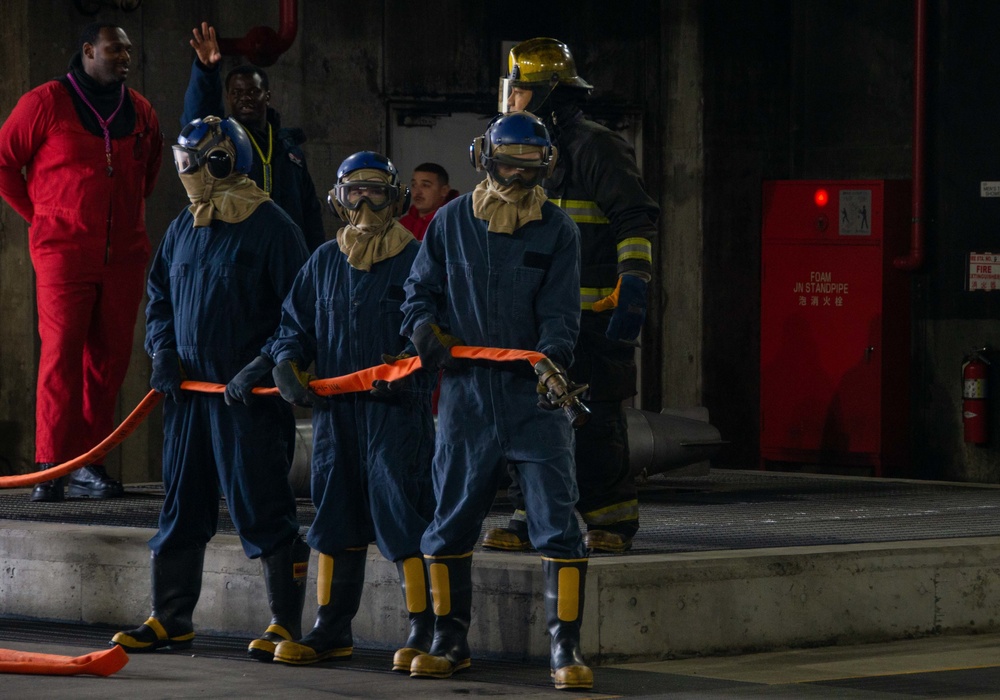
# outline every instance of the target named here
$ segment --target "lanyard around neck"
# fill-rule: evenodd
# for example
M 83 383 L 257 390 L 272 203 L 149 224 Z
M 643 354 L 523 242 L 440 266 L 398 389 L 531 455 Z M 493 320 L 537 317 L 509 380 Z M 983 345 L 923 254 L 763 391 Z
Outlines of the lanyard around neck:
M 273 136 L 272 125 L 268 122 L 268 147 L 267 156 L 265 157 L 261 149 L 252 135 L 249 129 L 245 130 L 251 142 L 261 159 L 263 168 L 263 184 L 262 188 L 266 194 L 270 194 L 272 187 L 272 174 L 271 163 L 273 152 Z
M 121 89 L 119 102 L 117 106 L 107 119 L 102 118 L 96 109 L 87 98 L 71 73 L 67 73 L 67 78 L 82 101 L 89 108 L 96 118 L 99 125 L 103 132 L 105 142 L 107 166 L 107 173 L 109 177 L 113 174 L 112 161 L 111 157 L 112 153 L 111 139 L 110 135 L 109 126 L 118 114 L 124 102 L 125 90 L 124 81 L 121 85 Z

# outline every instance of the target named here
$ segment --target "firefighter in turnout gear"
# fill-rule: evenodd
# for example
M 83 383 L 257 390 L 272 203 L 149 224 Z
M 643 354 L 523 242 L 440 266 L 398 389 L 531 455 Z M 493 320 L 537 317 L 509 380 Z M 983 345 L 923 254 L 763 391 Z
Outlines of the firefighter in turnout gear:
M 636 341 L 645 319 L 647 290 L 652 270 L 652 238 L 656 235 L 659 207 L 646 193 L 631 147 L 617 134 L 583 117 L 580 105 L 593 87 L 577 74 L 575 62 L 566 44 L 550 38 L 536 38 L 519 43 L 509 51 L 508 74 L 500 84 L 501 111 L 529 110 L 539 115 L 551 131 L 560 156 L 554 172 L 542 183 L 550 200 L 567 212 L 579 227 L 581 235 L 581 327 L 569 379 L 590 387 L 583 399 L 593 415 L 576 433 L 576 468 L 580 497 L 577 507 L 587 525 L 586 543 L 589 550 L 616 553 L 626 551 L 639 527 L 637 492 L 629 473 L 629 451 L 623 401 L 636 395 Z M 513 483 L 508 492 L 516 510 L 507 527 L 489 530 L 482 543 L 489 548 L 514 551 L 529 549 L 524 501 L 518 480 L 512 473 Z

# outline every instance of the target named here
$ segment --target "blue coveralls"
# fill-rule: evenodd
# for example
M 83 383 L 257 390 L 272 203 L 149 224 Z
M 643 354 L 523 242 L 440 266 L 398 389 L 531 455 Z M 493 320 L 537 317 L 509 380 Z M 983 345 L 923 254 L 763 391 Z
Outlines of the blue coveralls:
M 281 128 L 279 112 L 268 106 L 267 119 L 273 130 L 272 179 L 270 196 L 293 220 L 301 229 L 309 251 L 313 251 L 326 241 L 319 200 L 300 145 L 307 138 L 301 129 Z M 185 93 L 181 125 L 186 125 L 195 119 L 211 115 L 223 117 L 225 113 L 222 78 L 220 68 L 205 68 L 197 59 L 193 63 L 189 83 Z M 249 176 L 260 187 L 264 188 L 264 173 L 261 155 L 253 148 L 253 162 Z M 266 155 L 268 135 L 254 132 L 253 137 Z
M 437 444 L 432 470 L 437 505 L 434 517 L 422 540 L 422 553 L 433 556 L 463 554 L 472 551 L 508 460 L 517 471 L 526 494 L 529 536 L 537 551 L 552 558 L 580 558 L 586 555 L 573 509 L 578 497 L 574 471 L 572 427 L 562 411 L 547 411 L 537 407 L 537 378 L 528 363 L 467 363 L 460 370 L 443 372 L 438 410 Z M 436 323 L 468 345 L 535 350 L 568 368 L 579 329 L 579 232 L 569 216 L 548 201 L 542 205 L 542 219 L 528 224 L 509 234 L 487 232 L 487 223 L 473 216 L 471 194 L 466 194 L 440 208 L 430 225 L 406 283 L 403 332 L 407 336 L 424 323 Z
M 433 512 L 430 472 L 434 435 L 430 398 L 435 376 L 421 370 L 408 378 L 399 398 L 381 399 L 362 391 L 313 401 L 314 447 L 312 457 L 311 491 L 317 514 L 307 537 L 309 545 L 323 554 L 334 554 L 349 548 L 366 546 L 374 538 L 383 556 L 394 562 L 420 553 L 420 539 Z M 283 306 L 281 325 L 268 352 L 278 362 L 291 359 L 303 368 L 315 360 L 316 373 L 323 378 L 340 376 L 383 363 L 382 354 L 399 355 L 407 345 L 401 334 L 403 286 L 420 245 L 415 239 L 400 254 L 374 264 L 369 272 L 352 268 L 335 240 L 322 245 L 302 268 Z
M 232 224 L 216 220 L 208 227 L 194 227 L 192 214 L 186 209 L 170 224 L 153 261 L 147 286 L 148 298 L 145 348 L 150 355 L 165 349 L 176 349 L 187 380 L 225 383 L 257 355 L 279 322 L 281 303 L 308 254 L 300 230 L 278 206 L 267 200 L 244 222 Z M 220 485 L 247 557 L 268 556 L 298 534 L 294 495 L 287 480 L 294 448 L 294 421 L 290 405 L 278 397 L 260 397 L 251 405 L 226 406 L 221 394 L 186 393 L 184 402 L 164 401 L 163 477 L 165 494 L 158 530 L 149 543 L 154 553 L 205 546 L 217 530 Z

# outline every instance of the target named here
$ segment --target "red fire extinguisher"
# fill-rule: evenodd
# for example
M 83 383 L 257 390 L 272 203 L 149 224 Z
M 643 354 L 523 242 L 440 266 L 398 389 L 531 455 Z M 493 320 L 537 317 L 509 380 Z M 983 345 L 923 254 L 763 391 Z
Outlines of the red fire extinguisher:
M 962 410 L 965 442 L 980 445 L 987 443 L 988 439 L 987 412 L 987 373 L 989 362 L 984 355 L 988 348 L 982 348 L 971 352 L 964 358 L 962 368 L 963 390 L 963 401 Z

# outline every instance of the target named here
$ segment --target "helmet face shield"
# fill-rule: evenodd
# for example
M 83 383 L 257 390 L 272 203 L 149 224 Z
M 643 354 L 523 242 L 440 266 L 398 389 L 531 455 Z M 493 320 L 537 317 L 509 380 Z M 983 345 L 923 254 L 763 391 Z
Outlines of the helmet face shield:
M 336 184 L 332 194 L 339 204 L 349 211 L 357 210 L 362 204 L 367 203 L 372 211 L 381 211 L 395 202 L 399 191 L 397 187 L 385 182 L 369 181 L 356 181 Z
M 517 111 L 540 112 L 541 107 L 553 90 L 557 83 L 529 83 L 507 77 L 500 78 L 498 92 L 498 111 L 501 115 Z

